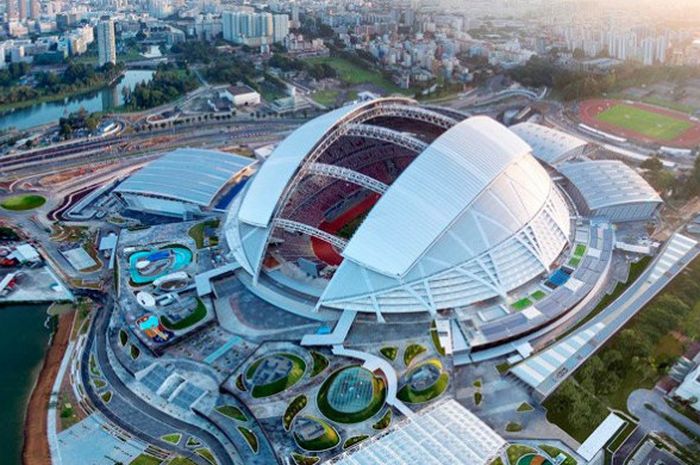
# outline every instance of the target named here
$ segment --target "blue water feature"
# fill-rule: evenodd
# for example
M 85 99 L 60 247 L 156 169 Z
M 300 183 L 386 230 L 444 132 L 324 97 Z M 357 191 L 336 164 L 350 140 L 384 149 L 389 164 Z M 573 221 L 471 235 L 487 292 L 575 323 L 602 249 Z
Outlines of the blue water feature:
M 191 263 L 193 256 L 192 252 L 186 247 L 173 246 L 160 250 L 151 250 L 135 252 L 129 257 L 130 272 L 131 280 L 137 284 L 146 284 L 154 281 L 161 277 L 182 269 Z M 147 276 L 140 274 L 135 265 L 139 260 L 146 259 L 150 261 L 158 261 L 170 258 L 172 253 L 172 263 L 166 267 L 159 273 Z
M 211 364 L 226 353 L 233 347 L 241 342 L 243 340 L 238 336 L 234 336 L 218 348 L 204 359 L 204 363 Z

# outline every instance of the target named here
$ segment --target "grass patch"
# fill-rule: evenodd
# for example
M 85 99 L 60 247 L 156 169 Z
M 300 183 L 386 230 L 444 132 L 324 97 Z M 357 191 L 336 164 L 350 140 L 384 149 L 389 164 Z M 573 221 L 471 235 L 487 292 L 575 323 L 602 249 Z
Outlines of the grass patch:
M 330 449 L 336 446 L 340 443 L 340 437 L 337 431 L 328 423 L 322 419 L 309 417 L 309 419 L 319 423 L 323 429 L 323 434 L 313 439 L 306 440 L 296 433 L 294 433 L 294 438 L 298 445 L 303 449 L 314 452 L 315 451 L 321 451 Z
M 367 439 L 369 436 L 365 434 L 361 435 L 355 436 L 349 438 L 345 441 L 343 445 L 343 449 L 347 449 Z
M 474 402 L 476 406 L 479 406 L 483 400 L 483 394 L 479 391 L 478 391 L 474 393 Z
M 427 351 L 426 347 L 420 344 L 410 344 L 404 351 L 403 359 L 405 366 L 409 366 L 412 361 L 419 355 Z
M 547 295 L 544 291 L 540 290 L 536 290 L 530 297 L 537 301 L 542 300 Z
M 514 444 L 507 448 L 506 452 L 508 459 L 511 464 L 516 464 L 519 459 L 524 456 L 530 454 L 536 454 L 536 450 L 528 446 L 518 444 Z
M 676 139 L 684 132 L 693 126 L 689 121 L 659 113 L 642 109 L 631 105 L 623 104 L 617 104 L 597 115 L 596 119 L 616 126 L 620 128 L 631 130 L 650 138 L 668 141 Z
M 189 229 L 188 234 L 195 242 L 197 249 L 201 249 L 204 247 L 205 235 L 205 231 L 209 229 L 217 229 L 221 221 L 217 218 L 199 223 L 193 226 Z
M 201 445 L 201 443 L 198 439 L 193 437 L 189 437 L 187 440 L 186 445 L 188 448 L 196 447 Z
M 259 449 L 259 444 L 257 436 L 253 431 L 244 427 L 240 426 L 238 428 L 239 432 L 243 437 L 253 452 L 257 454 Z
M 511 308 L 517 311 L 521 311 L 531 306 L 534 303 L 527 297 L 525 297 L 511 304 Z
M 506 362 L 504 362 L 497 365 L 496 366 L 496 370 L 497 370 L 499 374 L 503 375 L 503 374 L 507 373 L 510 368 L 510 364 Z
M 430 333 L 432 342 L 435 349 L 441 356 L 445 356 L 446 354 L 445 348 L 441 345 L 437 328 L 436 323 L 437 322 L 433 321 L 431 326 Z
M 108 391 L 101 394 L 101 397 L 104 403 L 106 404 L 110 402 L 112 397 L 112 392 L 110 391 Z
M 297 414 L 307 405 L 308 399 L 306 395 L 301 394 L 292 400 L 287 407 L 283 416 L 283 426 L 286 431 L 289 431 L 292 423 Z
M 96 389 L 100 389 L 105 387 L 107 385 L 106 382 L 100 379 L 93 379 L 92 381 Z
M 200 448 L 195 450 L 195 453 L 199 455 L 209 462 L 213 465 L 216 465 L 218 462 L 212 453 L 208 448 Z
M 170 461 L 168 465 L 196 465 L 196 463 L 189 459 L 181 456 L 178 456 Z
M 477 388 L 477 389 L 481 388 L 483 384 L 481 379 L 478 379 L 473 382 L 473 387 Z
M 388 93 L 406 93 L 407 91 L 400 88 L 392 82 L 385 78 L 382 73 L 372 69 L 362 67 L 340 57 L 316 57 L 305 60 L 310 63 L 315 64 L 327 64 L 335 69 L 340 79 L 347 85 L 354 85 L 370 83 L 382 89 Z
M 565 460 L 559 464 L 561 465 L 577 465 L 577 461 L 568 453 L 556 447 L 543 444 L 539 444 L 538 447 L 548 454 L 552 459 L 556 459 L 559 455 L 563 455 L 565 458 Z
M 333 373 L 324 381 L 319 390 L 317 396 L 317 406 L 320 412 L 328 419 L 343 424 L 359 423 L 370 418 L 379 412 L 385 403 L 387 387 L 383 379 L 380 377 L 372 375 L 373 389 L 373 395 L 371 400 L 365 408 L 359 411 L 351 413 L 340 412 L 334 409 L 330 404 L 328 399 L 328 395 L 330 388 L 337 376 L 347 369 L 354 369 L 358 365 L 352 365 L 338 370 Z
M 327 107 L 332 107 L 336 105 L 338 98 L 341 92 L 337 90 L 328 90 L 319 90 L 311 94 L 310 97 L 316 102 Z
M 133 360 L 135 360 L 139 358 L 141 352 L 139 348 L 136 345 L 132 344 L 131 343 L 130 350 L 130 355 Z
M 434 365 L 441 373 L 435 383 L 423 390 L 415 390 L 408 384 L 404 385 L 397 393 L 397 398 L 408 403 L 423 403 L 434 399 L 441 395 L 446 390 L 449 383 L 449 375 L 443 371 L 442 373 L 443 367 L 439 360 L 433 359 L 417 366 L 412 371 L 418 370 L 422 366 L 428 364 Z
M 242 374 L 239 374 L 236 379 L 236 386 L 240 391 L 245 392 L 247 391 L 247 389 L 244 382 Z
M 143 453 L 138 456 L 128 464 L 131 465 L 158 465 L 162 463 L 162 460 L 147 454 Z
M 0 203 L 0 207 L 10 211 L 26 211 L 41 207 L 46 203 L 46 198 L 40 195 L 30 194 L 25 194 L 21 195 L 18 195 L 7 198 Z
M 302 358 L 290 353 L 280 353 L 273 356 L 282 356 L 292 361 L 292 367 L 287 375 L 277 380 L 265 385 L 254 385 L 251 391 L 251 395 L 255 398 L 269 397 L 283 391 L 297 383 L 304 375 L 306 368 L 306 364 Z M 263 358 L 256 361 L 251 368 L 255 368 L 252 372 L 248 369 L 247 377 L 250 379 L 259 365 L 265 359 Z
M 566 263 L 571 267 L 576 268 L 580 263 L 581 262 L 581 258 L 579 257 L 573 257 Z
M 488 465 L 504 465 L 503 462 L 502 458 L 499 457 L 495 459 Z
M 207 313 L 206 307 L 203 301 L 198 298 L 196 307 L 189 315 L 176 322 L 172 322 L 165 316 L 161 316 L 161 322 L 165 328 L 172 331 L 183 330 L 193 326 L 206 317 Z
M 523 427 L 520 423 L 513 422 L 509 422 L 504 429 L 508 432 L 518 432 L 522 431 Z
M 632 433 L 637 426 L 635 423 L 626 422 L 624 427 L 619 431 L 612 441 L 608 444 L 607 449 L 611 452 L 616 452 L 619 448 Z
M 126 345 L 128 341 L 128 335 L 126 331 L 122 329 L 120 329 L 119 332 L 119 340 L 120 344 L 122 347 L 126 346 Z
M 244 422 L 248 420 L 247 416 L 237 407 L 232 405 L 222 405 L 216 407 L 215 410 L 225 416 L 239 421 Z
M 584 244 L 577 244 L 575 247 L 574 254 L 575 256 L 582 257 L 585 253 L 587 249 L 586 245 Z
M 529 403 L 525 402 L 524 402 L 520 404 L 520 405 L 516 410 L 516 412 L 520 413 L 529 412 L 533 411 L 534 409 Z
M 320 461 L 320 458 L 316 456 L 308 456 L 297 453 L 292 453 L 292 459 L 296 465 L 314 465 Z
M 373 429 L 378 430 L 383 430 L 389 427 L 390 424 L 392 419 L 392 411 L 391 409 L 387 409 L 383 416 L 375 423 L 372 426 Z
M 387 347 L 382 347 L 380 350 L 381 355 L 382 355 L 387 359 L 391 361 L 395 360 L 398 354 L 398 347 L 392 346 L 385 346 Z
M 322 354 L 316 351 L 310 351 L 313 361 L 313 365 L 311 373 L 312 378 L 316 376 L 325 370 L 329 365 L 329 360 Z
M 180 433 L 172 433 L 170 434 L 162 435 L 160 439 L 164 441 L 175 445 L 179 444 L 182 438 L 182 434 Z

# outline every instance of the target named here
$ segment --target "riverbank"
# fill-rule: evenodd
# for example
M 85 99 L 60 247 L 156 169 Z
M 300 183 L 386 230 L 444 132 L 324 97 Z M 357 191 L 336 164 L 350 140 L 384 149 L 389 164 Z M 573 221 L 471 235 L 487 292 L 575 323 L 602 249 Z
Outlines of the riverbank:
M 88 94 L 96 93 L 107 87 L 111 86 L 125 75 L 125 69 L 111 79 L 102 81 L 93 85 L 88 86 L 69 92 L 64 92 L 56 94 L 44 95 L 34 99 L 4 104 L 0 104 L 0 115 L 29 107 L 46 103 L 51 103 L 67 99 L 79 97 Z
M 28 404 L 24 425 L 24 442 L 22 452 L 22 461 L 24 465 L 51 465 L 51 460 L 47 432 L 47 409 L 53 386 L 56 377 L 70 339 L 71 330 L 75 313 L 74 311 L 59 316 L 56 330 L 53 336 Z

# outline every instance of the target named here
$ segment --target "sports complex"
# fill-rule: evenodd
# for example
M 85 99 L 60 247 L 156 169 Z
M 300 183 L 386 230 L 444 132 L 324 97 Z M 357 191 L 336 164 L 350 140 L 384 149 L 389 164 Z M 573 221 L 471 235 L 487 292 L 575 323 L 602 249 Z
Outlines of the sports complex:
M 617 137 L 659 146 L 690 149 L 700 145 L 700 121 L 686 113 L 638 102 L 609 99 L 592 99 L 580 103 L 578 109 L 579 117 L 584 129 L 589 128 Z
M 338 318 L 341 312 L 363 313 L 381 322 L 400 319 L 409 314 L 433 318 L 438 314 L 457 316 L 450 327 L 452 346 L 468 360 L 477 353 L 495 356 L 506 354 L 532 335 L 539 335 L 570 319 L 606 282 L 615 243 L 613 223 L 652 222 L 662 200 L 637 172 L 619 162 L 589 160 L 584 155 L 586 142 L 552 129 L 529 123 L 509 129 L 489 117 L 463 115 L 451 110 L 420 106 L 407 98 L 385 98 L 346 106 L 309 121 L 281 142 L 230 206 L 224 228 L 230 251 L 248 288 L 272 303 L 297 313 Z

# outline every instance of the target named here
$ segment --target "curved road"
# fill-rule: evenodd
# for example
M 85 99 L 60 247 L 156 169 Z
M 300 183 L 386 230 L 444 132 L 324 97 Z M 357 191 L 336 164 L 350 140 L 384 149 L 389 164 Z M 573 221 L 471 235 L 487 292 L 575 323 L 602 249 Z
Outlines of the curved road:
M 175 451 L 186 456 L 200 465 L 210 465 L 206 460 L 186 448 L 174 446 L 150 435 L 131 425 L 126 419 L 133 415 L 118 415 L 113 412 L 102 402 L 97 393 L 93 390 L 89 372 L 89 357 L 93 344 L 95 344 L 97 359 L 103 374 L 114 391 L 124 398 L 133 411 L 134 418 L 151 417 L 152 420 L 168 427 L 172 431 L 176 431 L 194 436 L 203 441 L 206 446 L 210 448 L 218 460 L 220 465 L 234 465 L 234 461 L 219 440 L 209 432 L 198 427 L 170 416 L 152 406 L 134 394 L 121 380 L 113 369 L 108 358 L 107 345 L 107 332 L 110 318 L 113 308 L 113 302 L 111 297 L 107 298 L 100 296 L 97 300 L 103 303 L 102 308 L 98 310 L 89 334 L 87 342 L 81 357 L 81 380 L 84 388 L 94 405 L 111 421 L 130 433 L 148 443 L 154 444 L 163 449 Z

